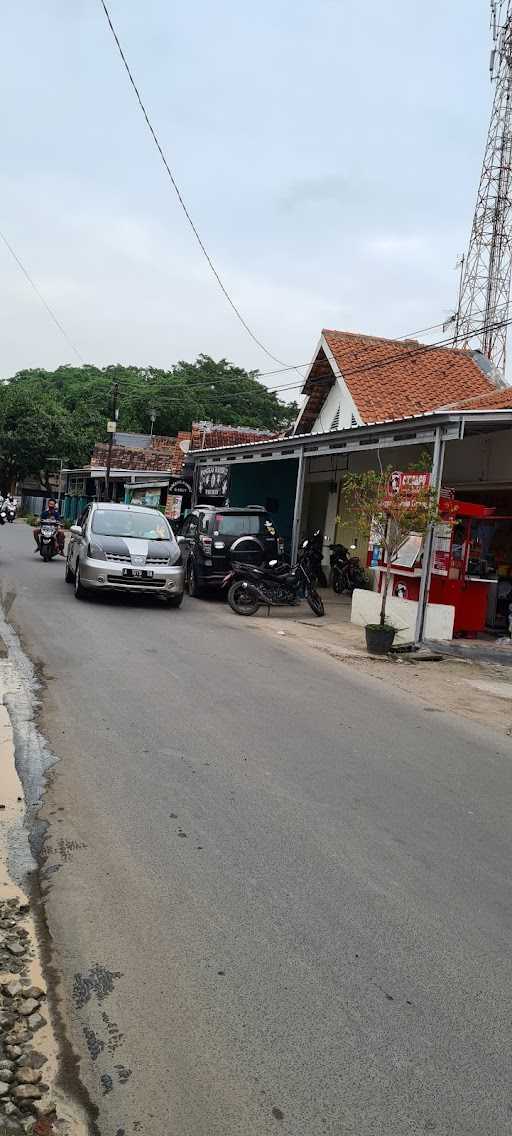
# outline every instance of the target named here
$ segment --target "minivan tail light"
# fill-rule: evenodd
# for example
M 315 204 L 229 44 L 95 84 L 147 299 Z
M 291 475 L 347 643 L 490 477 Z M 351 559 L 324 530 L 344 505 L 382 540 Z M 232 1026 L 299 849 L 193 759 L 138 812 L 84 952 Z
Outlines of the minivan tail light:
M 209 553 L 211 551 L 212 543 L 212 538 L 204 535 L 200 535 L 199 540 L 200 544 L 204 551 Z

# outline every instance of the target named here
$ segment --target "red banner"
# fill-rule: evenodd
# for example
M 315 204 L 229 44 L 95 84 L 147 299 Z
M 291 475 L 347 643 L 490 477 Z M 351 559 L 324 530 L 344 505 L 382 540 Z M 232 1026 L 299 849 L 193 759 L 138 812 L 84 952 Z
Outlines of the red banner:
M 399 500 L 402 505 L 408 505 L 413 506 L 417 497 L 421 494 L 426 492 L 430 489 L 431 481 L 431 476 L 430 472 L 410 472 L 394 471 L 390 477 L 385 504 L 392 508 L 394 502 Z

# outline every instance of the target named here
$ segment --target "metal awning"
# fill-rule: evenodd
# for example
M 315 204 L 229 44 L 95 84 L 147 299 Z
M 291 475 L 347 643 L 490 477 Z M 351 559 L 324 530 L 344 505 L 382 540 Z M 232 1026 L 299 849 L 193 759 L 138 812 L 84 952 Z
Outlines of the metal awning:
M 307 434 L 195 451 L 189 451 L 187 460 L 195 465 L 271 461 L 311 457 L 377 450 L 407 445 L 425 445 L 433 442 L 440 427 L 443 441 L 460 440 L 465 436 L 495 431 L 512 427 L 512 410 L 492 411 L 444 412 L 414 416 L 408 419 L 394 420 L 321 433 Z

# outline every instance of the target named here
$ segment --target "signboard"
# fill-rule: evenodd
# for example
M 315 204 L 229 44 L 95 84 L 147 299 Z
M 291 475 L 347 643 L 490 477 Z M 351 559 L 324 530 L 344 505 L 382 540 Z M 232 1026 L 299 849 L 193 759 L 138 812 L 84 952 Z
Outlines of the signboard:
M 225 498 L 227 496 L 229 480 L 229 467 L 221 465 L 208 465 L 200 467 L 199 474 L 198 495 L 204 497 L 221 497 Z
M 191 485 L 186 481 L 182 479 L 177 480 L 172 480 L 169 484 L 169 493 L 183 495 L 191 492 Z
M 117 428 L 117 422 L 112 420 L 107 422 L 107 433 L 113 434 L 116 432 Z
M 433 563 L 432 571 L 437 574 L 448 575 L 450 556 L 452 529 L 450 524 L 437 524 L 434 530 Z
M 392 507 L 393 501 L 400 497 L 401 505 L 414 505 L 415 498 L 420 494 L 425 494 L 430 489 L 431 483 L 431 476 L 430 472 L 410 472 L 394 471 L 390 477 L 387 495 L 385 501 L 385 505 Z
M 177 520 L 181 517 L 182 501 L 183 499 L 181 494 L 174 494 L 168 493 L 165 506 L 165 516 L 170 520 Z

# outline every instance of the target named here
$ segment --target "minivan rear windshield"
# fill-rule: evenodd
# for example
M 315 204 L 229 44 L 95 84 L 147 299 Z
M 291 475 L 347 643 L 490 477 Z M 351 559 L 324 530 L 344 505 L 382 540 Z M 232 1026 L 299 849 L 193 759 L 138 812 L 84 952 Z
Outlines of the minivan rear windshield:
M 136 512 L 123 509 L 115 510 L 106 510 L 98 509 L 93 512 L 92 531 L 97 535 L 125 538 L 136 538 L 150 540 L 172 540 L 173 538 L 164 517 L 157 512 Z
M 260 533 L 263 524 L 264 518 L 262 514 L 243 514 L 239 515 L 227 514 L 219 514 L 215 516 L 214 527 L 214 531 L 221 535 L 237 536 L 244 535 L 255 535 Z

